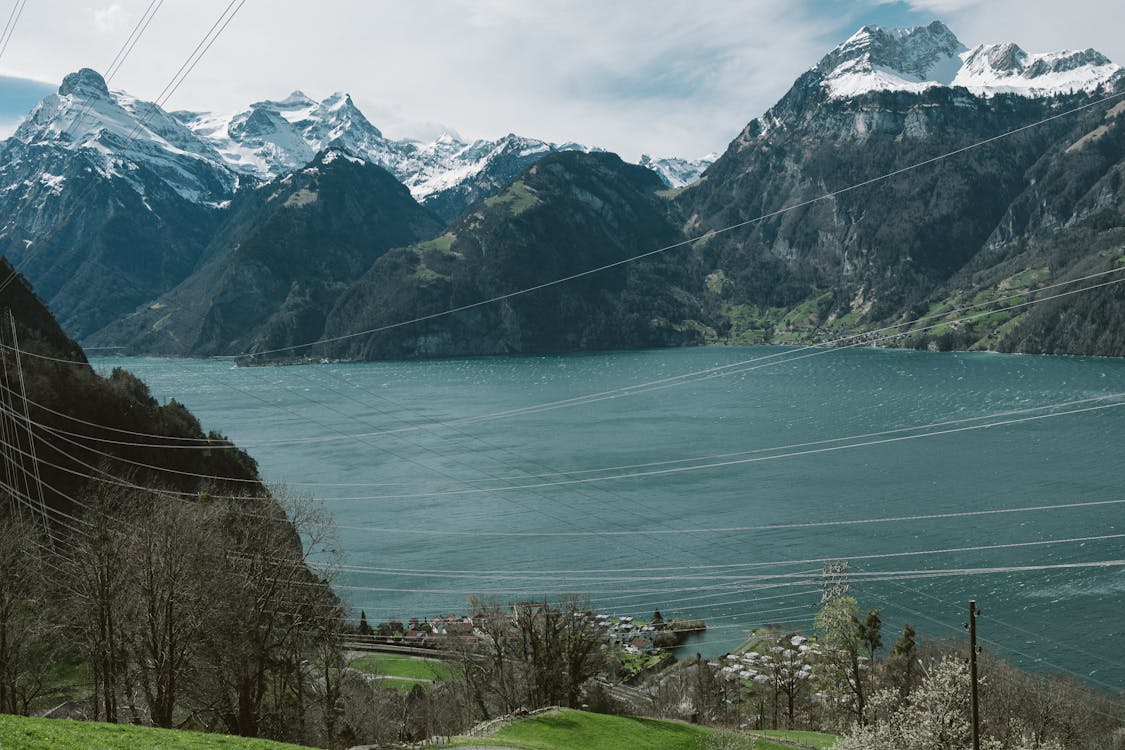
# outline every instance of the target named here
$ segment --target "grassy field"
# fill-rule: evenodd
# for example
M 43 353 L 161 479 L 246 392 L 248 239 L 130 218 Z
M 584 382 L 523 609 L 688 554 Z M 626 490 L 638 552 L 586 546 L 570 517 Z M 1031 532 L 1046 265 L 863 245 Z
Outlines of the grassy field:
M 426 690 L 432 689 L 433 683 L 447 681 L 453 678 L 452 670 L 447 664 L 435 659 L 393 654 L 369 654 L 353 660 L 350 664 L 352 668 L 368 674 L 379 676 L 378 684 L 383 687 L 393 689 L 400 693 L 409 693 L 414 687 L 419 685 Z
M 715 730 L 684 723 L 643 718 L 613 716 L 570 710 L 559 710 L 515 722 L 486 737 L 460 738 L 451 744 L 456 747 L 484 746 L 514 748 L 521 750 L 622 750 L 706 750 L 708 740 L 719 736 Z M 830 736 L 796 732 L 774 732 L 770 736 L 787 737 L 824 749 L 830 744 L 813 744 L 831 740 Z M 766 740 L 747 738 L 745 750 L 792 750 L 786 746 Z
M 837 738 L 832 735 L 814 732 L 798 731 L 764 730 L 755 733 L 786 739 L 816 748 L 819 750 L 825 750 L 835 744 Z
M 296 745 L 221 735 L 114 724 L 50 719 L 42 719 L 0 715 L 0 747 L 4 750 L 55 750 L 59 748 L 80 748 L 88 750 L 300 750 Z
M 449 667 L 439 660 L 395 654 L 371 654 L 352 660 L 350 667 L 369 674 L 396 677 L 444 681 L 452 678 L 452 673 Z

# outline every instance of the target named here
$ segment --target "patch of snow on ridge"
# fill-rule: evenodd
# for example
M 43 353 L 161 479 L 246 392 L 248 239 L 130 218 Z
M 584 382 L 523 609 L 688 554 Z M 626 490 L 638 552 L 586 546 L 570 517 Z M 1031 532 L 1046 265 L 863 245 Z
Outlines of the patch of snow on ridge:
M 362 158 L 355 157 L 337 149 L 332 149 L 324 154 L 321 163 L 326 165 L 332 163 L 338 159 L 343 158 L 355 164 L 362 164 L 366 163 Z

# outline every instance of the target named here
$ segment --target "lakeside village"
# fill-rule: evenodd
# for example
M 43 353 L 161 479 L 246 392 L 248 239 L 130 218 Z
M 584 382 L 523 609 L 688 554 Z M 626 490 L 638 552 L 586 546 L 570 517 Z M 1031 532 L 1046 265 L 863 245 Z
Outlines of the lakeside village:
M 721 656 L 704 657 L 691 651 L 690 636 L 708 631 L 704 619 L 664 619 L 658 609 L 649 620 L 574 610 L 569 614 L 601 643 L 604 657 L 590 676 L 603 692 L 599 711 L 616 705 L 618 710 L 644 712 L 661 689 L 703 669 L 717 680 L 714 689 L 741 712 L 744 700 L 749 702 L 739 720 L 755 727 L 779 727 L 783 713 L 791 720 L 800 695 L 809 689 L 823 651 L 818 640 L 791 630 L 768 625 L 746 633 L 744 642 Z M 390 658 L 422 658 L 430 662 L 477 652 L 505 627 L 487 618 L 501 616 L 509 627 L 530 610 L 541 612 L 542 603 L 523 602 L 491 610 L 488 615 L 438 615 L 430 619 L 384 622 L 371 629 L 361 615 L 359 640 L 376 649 L 400 649 L 414 654 Z M 380 675 L 378 666 L 353 653 L 353 663 L 368 680 L 380 680 L 384 686 L 406 671 Z M 872 655 L 856 654 L 856 670 L 867 671 Z M 436 684 L 445 680 L 440 672 L 428 671 L 422 681 Z M 599 700 L 587 691 L 583 705 Z M 407 682 L 400 689 L 414 687 Z
M 618 654 L 619 674 L 613 675 L 624 682 L 648 673 L 658 671 L 676 661 L 674 654 L 692 635 L 704 633 L 708 627 L 703 619 L 665 619 L 658 609 L 647 621 L 628 616 L 598 614 L 591 611 L 573 612 L 573 616 L 589 623 L 607 650 Z M 366 614 L 362 613 L 356 634 L 361 640 L 356 645 L 368 644 L 406 647 L 431 650 L 437 654 L 463 650 L 479 644 L 491 637 L 481 615 L 440 614 L 430 618 L 412 618 L 405 622 L 391 620 L 372 627 L 367 623 Z M 518 602 L 503 614 L 513 620 L 520 609 L 543 607 L 540 602 Z

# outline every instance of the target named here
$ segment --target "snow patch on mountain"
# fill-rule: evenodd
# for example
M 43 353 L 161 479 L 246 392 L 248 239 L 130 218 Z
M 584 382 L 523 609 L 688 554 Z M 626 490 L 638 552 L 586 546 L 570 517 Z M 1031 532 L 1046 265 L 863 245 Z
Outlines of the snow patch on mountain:
M 823 58 L 813 71 L 832 99 L 845 99 L 876 91 L 901 91 L 917 93 L 939 86 L 961 86 L 978 96 L 986 97 L 1004 93 L 1012 93 L 1030 97 L 1044 97 L 1080 91 L 1092 91 L 1125 74 L 1120 67 L 1095 50 L 1029 54 L 1013 43 L 980 45 L 970 50 L 941 22 L 935 21 L 929 25 L 903 29 L 886 29 L 876 26 L 865 26 Z
M 642 155 L 639 164 L 656 172 L 665 183 L 671 188 L 679 188 L 697 181 L 705 170 L 718 159 L 718 153 L 711 153 L 699 159 L 691 160 L 675 157 L 656 158 L 646 154 Z

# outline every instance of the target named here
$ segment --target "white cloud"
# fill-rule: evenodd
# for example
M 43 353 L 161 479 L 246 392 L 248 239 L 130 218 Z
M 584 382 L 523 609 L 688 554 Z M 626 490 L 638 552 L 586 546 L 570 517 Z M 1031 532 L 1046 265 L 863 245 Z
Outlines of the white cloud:
M 129 14 L 121 4 L 115 2 L 105 7 L 94 9 L 93 12 L 95 28 L 102 34 L 106 34 L 117 31 L 126 27 L 129 16 Z
M 0 118 L 0 139 L 5 139 L 12 135 L 18 127 L 21 121 L 20 119 L 12 119 Z
M 960 12 L 973 7 L 983 4 L 984 0 L 908 0 L 907 4 L 913 8 L 918 10 L 935 13 L 942 15 L 946 15 Z
M 339 0 L 314 6 L 295 0 L 251 0 L 171 100 L 171 108 L 234 110 L 260 99 L 281 97 L 297 87 L 316 97 L 338 90 L 349 91 L 375 124 L 391 133 L 433 131 L 410 123 L 447 123 L 467 137 L 495 137 L 511 131 L 552 140 L 574 140 L 614 149 L 631 159 L 641 154 L 697 156 L 724 147 L 746 122 L 777 101 L 799 74 L 859 26 L 892 9 L 944 18 L 967 45 L 1012 38 L 1032 50 L 1090 45 L 1125 61 L 1125 39 L 1119 0 L 1073 0 L 1054 6 L 1010 0 L 914 0 L 914 6 L 838 0 L 698 0 L 691 2 L 556 0 L 528 3 L 515 0 L 429 0 L 405 3 L 388 0 Z M 58 0 L 53 4 L 30 4 L 3 62 L 22 73 L 55 81 L 82 65 L 104 70 L 132 26 L 125 20 L 114 32 L 91 36 L 87 0 Z M 165 3 L 113 83 L 135 95 L 151 99 L 163 88 L 229 0 L 194 0 L 190 3 Z M 148 0 L 117 0 L 103 9 L 121 8 L 113 18 L 138 18 Z
M 967 45 L 1011 41 L 1032 52 L 1040 52 L 1093 47 L 1120 64 L 1125 64 L 1125 36 L 1120 32 L 1125 25 L 1125 4 L 1103 0 L 986 0 L 909 0 L 909 5 L 917 9 L 938 13 Z

